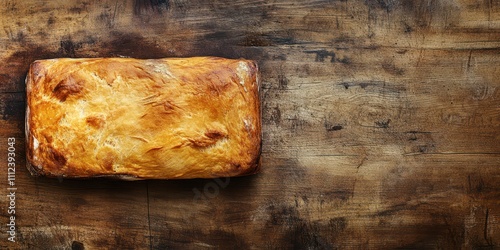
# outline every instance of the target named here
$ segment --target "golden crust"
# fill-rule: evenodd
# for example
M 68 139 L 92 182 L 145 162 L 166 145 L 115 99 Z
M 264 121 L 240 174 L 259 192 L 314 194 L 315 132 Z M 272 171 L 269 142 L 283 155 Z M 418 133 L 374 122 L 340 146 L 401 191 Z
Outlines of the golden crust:
M 147 60 L 123 58 L 71 59 L 57 59 L 33 61 L 26 79 L 27 95 L 26 130 L 27 146 L 27 156 L 30 172 L 35 175 L 70 177 L 80 178 L 101 176 L 128 177 L 142 179 L 171 179 L 227 177 L 251 174 L 258 171 L 261 146 L 261 120 L 259 94 L 259 75 L 257 66 L 253 61 L 228 59 L 212 57 L 196 57 Z

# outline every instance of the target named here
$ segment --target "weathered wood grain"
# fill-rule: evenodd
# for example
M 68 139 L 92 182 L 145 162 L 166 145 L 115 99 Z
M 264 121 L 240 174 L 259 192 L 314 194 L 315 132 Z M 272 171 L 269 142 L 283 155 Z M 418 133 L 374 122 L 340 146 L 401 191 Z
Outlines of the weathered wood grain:
M 283 0 L 191 1 L 178 0 L 94 1 L 8 1 L 0 8 L 0 163 L 6 165 L 7 137 L 16 137 L 18 243 L 0 240 L 0 247 L 27 249 L 95 249 L 102 248 L 139 249 L 197 248 L 306 249 L 395 248 L 496 249 L 500 243 L 500 2 L 463 0 L 449 1 L 385 1 L 338 0 L 294 1 Z M 24 78 L 30 62 L 36 59 L 58 57 L 101 57 L 122 56 L 149 58 L 210 55 L 234 58 L 244 57 L 258 61 L 262 74 L 263 136 L 262 173 L 250 177 L 206 180 L 122 182 L 107 180 L 56 180 L 31 177 L 24 168 Z M 2 223 L 8 221 L 7 200 L 4 194 L 0 206 Z M 6 181 L 7 171 L 1 171 L 0 179 Z

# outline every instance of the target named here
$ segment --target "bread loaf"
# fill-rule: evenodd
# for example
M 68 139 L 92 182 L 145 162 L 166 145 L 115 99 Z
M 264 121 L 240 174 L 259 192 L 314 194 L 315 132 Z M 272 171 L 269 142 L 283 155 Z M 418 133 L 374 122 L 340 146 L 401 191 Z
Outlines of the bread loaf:
M 261 120 L 259 94 L 259 76 L 257 64 L 253 61 L 206 57 L 144 60 L 127 58 L 68 59 L 39 60 L 32 63 L 26 79 L 27 98 L 26 121 L 27 154 L 28 168 L 33 175 L 76 178 L 100 177 L 105 176 L 126 179 L 175 179 L 229 177 L 252 174 L 258 171 L 261 146 Z

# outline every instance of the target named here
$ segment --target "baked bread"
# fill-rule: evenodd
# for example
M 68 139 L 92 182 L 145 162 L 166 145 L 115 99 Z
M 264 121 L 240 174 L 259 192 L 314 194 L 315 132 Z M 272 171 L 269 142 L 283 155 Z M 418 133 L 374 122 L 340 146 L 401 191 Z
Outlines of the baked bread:
M 67 59 L 54 59 L 33 61 L 26 79 L 27 97 L 26 128 L 28 168 L 33 175 L 78 178 L 107 176 L 125 179 L 176 179 L 230 177 L 252 174 L 258 171 L 261 146 L 261 120 L 259 94 L 259 75 L 256 63 L 249 60 L 240 60 L 211 57 L 195 57 L 145 60 L 127 58 Z

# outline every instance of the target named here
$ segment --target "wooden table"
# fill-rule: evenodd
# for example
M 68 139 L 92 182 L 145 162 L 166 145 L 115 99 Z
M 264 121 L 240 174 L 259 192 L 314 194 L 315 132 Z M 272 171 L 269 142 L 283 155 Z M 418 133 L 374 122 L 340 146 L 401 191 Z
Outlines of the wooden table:
M 183 0 L 89 1 L 24 1 L 4 0 L 0 7 L 0 146 L 1 234 L 0 247 L 16 249 L 177 249 L 185 248 L 272 249 L 415 249 L 492 249 L 500 247 L 500 0 L 480 1 L 327 0 L 307 1 L 278 0 L 190 1 Z M 87 180 L 32 178 L 25 168 L 24 118 L 25 94 L 24 80 L 29 64 L 36 59 L 62 57 L 125 57 L 148 58 L 195 56 L 199 54 L 257 60 L 262 72 L 263 135 L 262 172 L 254 176 L 230 179 L 126 182 L 103 179 Z M 6 224 L 10 223 L 7 171 L 8 140 L 15 137 L 15 203 L 16 243 L 9 242 Z

